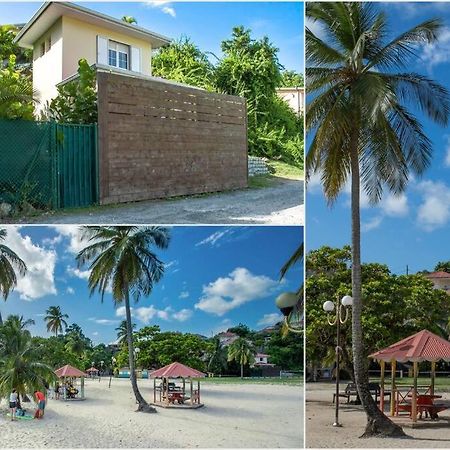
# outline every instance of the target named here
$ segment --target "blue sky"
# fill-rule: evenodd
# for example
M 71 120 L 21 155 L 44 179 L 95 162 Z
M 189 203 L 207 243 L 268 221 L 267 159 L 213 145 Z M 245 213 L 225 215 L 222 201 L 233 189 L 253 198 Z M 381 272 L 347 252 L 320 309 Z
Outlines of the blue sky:
M 369 207 L 363 198 L 362 205 L 362 255 L 364 261 L 376 261 L 388 264 L 394 273 L 405 273 L 407 264 L 411 273 L 424 269 L 432 270 L 438 260 L 450 260 L 450 126 L 446 128 L 438 127 L 422 116 L 419 111 L 414 111 L 424 126 L 424 130 L 433 143 L 433 156 L 432 165 L 421 178 L 412 179 L 404 196 L 396 198 L 385 193 L 383 201 L 376 207 Z M 398 34 L 425 20 L 432 18 L 441 18 L 445 25 L 438 44 L 421 47 L 418 51 L 419 58 L 405 70 L 414 71 L 435 79 L 450 91 L 450 10 L 447 3 L 400 3 L 382 3 L 378 6 L 386 12 L 393 32 Z M 348 188 L 341 194 L 339 199 L 332 209 L 328 208 L 324 200 L 317 177 L 313 177 L 308 189 L 306 209 L 307 227 L 307 247 L 310 251 L 323 245 L 340 246 L 350 243 L 350 223 L 349 192 Z M 312 31 L 321 33 L 317 26 L 311 25 Z
M 302 227 L 193 227 L 172 227 L 171 232 L 171 241 L 168 249 L 157 253 L 166 266 L 164 278 L 154 287 L 152 294 L 133 305 L 134 320 L 139 328 L 148 324 L 157 324 L 164 330 L 200 333 L 209 336 L 241 322 L 254 329 L 261 329 L 278 321 L 281 317 L 274 303 L 276 297 L 280 292 L 297 290 L 303 277 L 302 264 L 290 271 L 283 282 L 279 282 L 279 270 L 303 240 Z M 29 270 L 25 277 L 19 279 L 18 286 L 5 303 L 0 303 L 2 315 L 20 314 L 37 322 L 30 330 L 35 334 L 47 336 L 43 317 L 48 306 L 59 305 L 64 313 L 69 315 L 69 323 L 77 323 L 82 327 L 86 335 L 96 343 L 102 342 L 109 343 L 115 340 L 115 329 L 124 316 L 123 308 L 115 309 L 110 295 L 106 294 L 103 304 L 98 293 L 90 297 L 87 286 L 88 268 L 77 269 L 75 256 L 85 243 L 80 241 L 80 227 L 68 225 L 52 227 L 41 226 L 21 227 L 7 226 L 8 233 L 6 243 L 24 259 Z
M 240 25 L 252 29 L 254 37 L 258 38 L 267 35 L 274 44 L 280 49 L 279 60 L 289 70 L 303 71 L 303 4 L 299 2 L 164 2 L 147 1 L 149 2 L 79 2 L 81 5 L 118 18 L 129 14 L 137 19 L 138 25 L 172 38 L 178 38 L 183 35 L 189 36 L 203 51 L 208 51 L 220 56 L 220 44 L 222 40 L 229 38 L 233 27 Z M 28 21 L 42 3 L 36 2 L 24 2 L 0 3 L 0 23 L 20 23 Z

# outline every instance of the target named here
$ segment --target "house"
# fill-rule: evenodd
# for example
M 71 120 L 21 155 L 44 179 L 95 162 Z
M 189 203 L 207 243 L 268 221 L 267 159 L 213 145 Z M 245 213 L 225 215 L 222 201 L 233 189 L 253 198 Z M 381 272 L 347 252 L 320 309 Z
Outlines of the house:
M 260 353 L 256 353 L 255 357 L 255 361 L 254 366 L 264 366 L 262 365 L 270 366 L 274 366 L 274 364 L 270 364 L 268 361 L 269 356 L 268 354 Z
M 217 335 L 218 340 L 219 338 L 220 344 L 224 347 L 225 347 L 231 344 L 240 337 L 236 334 L 231 332 L 226 331 L 228 332 L 222 332 Z
M 304 111 L 305 92 L 304 87 L 283 87 L 276 90 L 277 95 L 282 99 L 292 108 L 295 113 L 299 116 L 303 115 Z
M 442 271 L 436 271 L 438 272 L 427 273 L 429 274 L 424 274 L 425 277 L 430 280 L 433 284 L 434 289 L 440 289 L 446 291 L 446 293 L 450 295 L 450 273 L 449 273 Z
M 125 73 L 151 76 L 151 56 L 153 50 L 170 43 L 170 39 L 156 33 L 72 3 L 64 2 L 47 2 L 42 5 L 16 36 L 15 42 L 22 47 L 33 49 L 33 87 L 38 93 L 39 102 L 37 110 L 42 110 L 47 102 L 57 95 L 57 85 L 77 72 L 79 59 L 85 58 L 90 65 L 94 64 L 113 67 Z

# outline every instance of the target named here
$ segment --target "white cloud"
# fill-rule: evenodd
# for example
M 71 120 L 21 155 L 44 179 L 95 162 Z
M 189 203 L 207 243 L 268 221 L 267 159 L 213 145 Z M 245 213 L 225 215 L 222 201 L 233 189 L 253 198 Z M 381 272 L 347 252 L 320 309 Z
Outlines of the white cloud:
M 62 241 L 62 236 L 63 235 L 59 234 L 53 238 L 44 238 L 42 241 L 43 244 L 49 246 L 54 247 L 54 246 Z
M 305 27 L 309 28 L 310 31 L 317 37 L 323 40 L 325 39 L 325 30 L 322 25 L 318 22 L 314 22 L 309 18 L 307 17 L 305 21 Z
M 56 225 L 51 227 L 61 236 L 69 239 L 68 251 L 73 254 L 76 255 L 89 244 L 87 240 L 83 241 L 81 239 L 83 231 L 80 226 L 76 225 Z
M 100 334 L 96 331 L 92 333 L 93 336 L 97 336 Z
M 183 309 L 179 311 L 172 314 L 173 319 L 174 319 L 178 321 L 183 322 L 191 318 L 193 314 L 193 311 L 189 309 Z
M 417 218 L 418 225 L 426 231 L 432 231 L 446 225 L 450 220 L 450 187 L 444 183 L 439 181 L 435 182 L 431 181 L 423 181 L 418 183 L 417 187 L 422 196 L 422 204 L 418 207 Z
M 272 313 L 270 314 L 264 314 L 264 316 L 258 321 L 257 325 L 262 326 L 270 326 L 275 324 L 283 319 L 282 315 L 278 313 Z
M 118 322 L 118 320 L 108 319 L 98 319 L 94 317 L 92 317 L 88 319 L 88 320 L 93 322 L 97 324 L 104 325 L 110 325 L 117 324 Z
M 75 290 L 71 287 L 67 287 L 66 292 L 69 294 L 73 295 L 75 292 Z
M 309 177 L 306 185 L 307 193 L 310 194 L 322 193 L 321 172 L 317 171 L 312 174 Z
M 50 249 L 46 249 L 38 245 L 34 244 L 29 236 L 22 236 L 17 227 L 7 226 L 7 235 L 5 243 L 8 246 L 26 263 L 28 270 L 24 278 L 18 274 L 17 286 L 15 290 L 19 293 L 20 297 L 25 300 L 34 300 L 49 295 L 54 295 L 58 293 L 55 284 L 55 268 L 57 255 L 55 251 Z
M 68 274 L 72 275 L 71 276 L 86 280 L 88 280 L 90 275 L 90 271 L 88 270 L 86 270 L 84 271 L 77 268 L 76 267 L 68 266 L 66 270 Z
M 189 297 L 189 292 L 187 291 L 182 291 L 179 296 L 180 299 L 184 299 Z
M 178 260 L 172 260 L 165 264 L 165 269 L 168 269 L 173 266 L 178 266 L 179 262 Z
M 382 216 L 377 216 L 361 224 L 361 231 L 363 232 L 367 232 L 377 228 L 381 225 L 383 218 Z
M 210 313 L 221 316 L 231 310 L 251 301 L 262 298 L 268 295 L 280 283 L 263 275 L 253 275 L 247 268 L 236 268 L 226 277 L 221 277 L 206 286 L 203 286 L 203 294 L 198 303 L 195 304 L 195 308 Z
M 188 320 L 193 314 L 192 310 L 187 309 L 183 309 L 179 311 L 174 311 L 170 306 L 164 309 L 158 309 L 153 305 L 146 307 L 130 308 L 132 317 L 136 319 L 145 324 L 149 324 L 154 318 L 166 321 L 176 320 L 182 322 Z M 116 316 L 122 318 L 126 318 L 126 313 L 125 306 L 121 306 L 116 309 Z
M 430 44 L 425 44 L 422 49 L 422 60 L 426 65 L 429 71 L 431 71 L 433 67 L 440 64 L 450 62 L 450 29 L 446 26 L 441 33 L 437 42 Z
M 381 201 L 379 206 L 384 213 L 389 216 L 394 217 L 403 217 L 407 215 L 409 211 L 408 201 L 407 197 L 404 193 L 397 196 L 390 194 L 385 195 Z
M 171 6 L 169 5 L 173 2 L 166 0 L 150 0 L 145 2 L 146 5 L 152 8 L 156 8 L 161 9 L 162 12 L 171 16 L 175 18 L 176 17 L 176 13 L 175 9 Z
M 448 134 L 446 137 L 447 143 L 446 141 L 445 155 L 444 162 L 444 166 L 450 168 L 450 137 Z
M 234 230 L 230 229 L 226 229 L 218 231 L 217 231 L 213 233 L 201 241 L 196 243 L 195 246 L 208 245 L 215 246 L 223 238 L 234 233 Z

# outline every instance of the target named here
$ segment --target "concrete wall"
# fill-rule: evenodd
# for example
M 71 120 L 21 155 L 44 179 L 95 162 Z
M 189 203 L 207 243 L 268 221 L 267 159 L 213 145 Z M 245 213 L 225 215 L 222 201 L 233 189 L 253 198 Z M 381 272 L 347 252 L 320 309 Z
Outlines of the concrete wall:
M 221 95 L 155 80 L 135 78 L 103 72 L 98 72 L 99 141 L 100 202 L 104 204 L 168 197 L 241 188 L 247 187 L 247 132 L 245 100 L 238 97 Z
M 302 115 L 304 112 L 304 105 L 305 95 L 303 87 L 294 87 L 290 88 L 281 88 L 277 89 L 277 95 L 287 103 L 294 111 L 298 115 Z
M 62 34 L 62 21 L 58 20 L 44 35 L 40 37 L 34 45 L 33 54 L 33 87 L 38 93 L 37 97 L 40 102 L 36 104 L 36 109 L 37 113 L 44 109 L 46 102 L 55 97 L 57 93 L 56 84 L 62 80 L 63 39 Z M 46 47 L 46 53 L 41 56 L 41 45 L 43 42 Z M 51 48 L 47 51 L 49 37 L 51 37 Z

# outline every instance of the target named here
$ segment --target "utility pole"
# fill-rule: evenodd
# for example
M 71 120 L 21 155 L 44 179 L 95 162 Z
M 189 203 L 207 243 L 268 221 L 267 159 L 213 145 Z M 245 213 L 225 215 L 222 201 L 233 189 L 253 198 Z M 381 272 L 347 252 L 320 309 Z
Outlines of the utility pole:
M 409 267 L 410 266 L 406 265 L 406 275 L 409 275 Z

